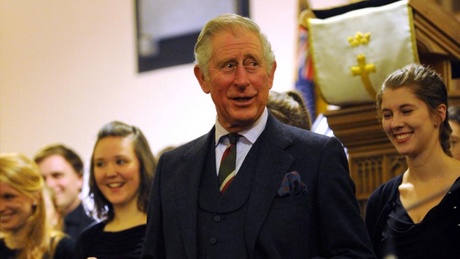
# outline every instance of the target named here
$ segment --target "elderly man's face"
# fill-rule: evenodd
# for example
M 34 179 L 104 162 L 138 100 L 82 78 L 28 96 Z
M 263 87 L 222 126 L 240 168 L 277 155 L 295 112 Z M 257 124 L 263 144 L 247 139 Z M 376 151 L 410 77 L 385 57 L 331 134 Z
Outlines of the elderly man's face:
M 205 93 L 210 93 L 216 108 L 219 122 L 225 128 L 230 132 L 235 132 L 243 130 L 255 122 L 262 114 L 266 106 L 268 99 L 269 91 L 272 86 L 276 67 L 276 63 L 274 63 L 272 69 L 267 69 L 267 64 L 265 59 L 264 61 L 262 46 L 258 38 L 254 33 L 246 31 L 238 31 L 234 33 L 230 31 L 225 31 L 216 35 L 211 41 L 213 52 L 208 67 L 210 75 L 206 78 L 200 69 L 196 65 L 195 70 L 195 74 L 202 88 Z

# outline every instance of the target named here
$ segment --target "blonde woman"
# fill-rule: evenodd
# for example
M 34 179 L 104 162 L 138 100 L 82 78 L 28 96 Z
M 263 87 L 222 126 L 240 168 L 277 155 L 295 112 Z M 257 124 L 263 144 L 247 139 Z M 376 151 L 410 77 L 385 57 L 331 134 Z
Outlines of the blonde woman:
M 23 155 L 17 153 L 11 154 L 0 154 L 0 229 L 1 233 L 0 244 L 0 257 L 3 258 L 33 259 L 46 258 L 72 258 L 74 249 L 74 241 L 61 232 L 53 229 L 47 219 L 46 206 L 44 199 L 44 182 L 35 163 Z

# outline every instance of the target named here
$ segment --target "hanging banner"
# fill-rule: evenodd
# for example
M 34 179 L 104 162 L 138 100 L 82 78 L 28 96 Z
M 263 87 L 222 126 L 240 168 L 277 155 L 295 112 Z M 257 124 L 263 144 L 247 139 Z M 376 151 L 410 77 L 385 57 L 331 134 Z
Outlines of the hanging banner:
M 313 61 L 314 79 L 327 103 L 334 105 L 342 106 L 374 102 L 376 93 L 380 88 L 383 81 L 393 71 L 411 62 L 418 62 L 414 29 L 411 9 L 407 1 L 399 1 L 384 6 L 366 8 L 352 11 L 325 19 L 308 18 L 310 49 Z

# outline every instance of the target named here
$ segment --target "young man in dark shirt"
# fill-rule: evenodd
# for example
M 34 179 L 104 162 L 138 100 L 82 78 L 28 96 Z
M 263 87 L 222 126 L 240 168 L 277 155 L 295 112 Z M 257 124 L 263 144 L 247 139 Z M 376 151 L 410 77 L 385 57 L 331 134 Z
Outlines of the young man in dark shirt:
M 35 155 L 34 160 L 38 165 L 47 185 L 54 191 L 55 199 L 57 206 L 64 216 L 64 232 L 76 240 L 84 228 L 95 221 L 87 215 L 84 209 L 79 195 L 81 191 L 83 183 L 83 163 L 80 157 L 72 149 L 60 144 L 48 146 L 43 148 Z

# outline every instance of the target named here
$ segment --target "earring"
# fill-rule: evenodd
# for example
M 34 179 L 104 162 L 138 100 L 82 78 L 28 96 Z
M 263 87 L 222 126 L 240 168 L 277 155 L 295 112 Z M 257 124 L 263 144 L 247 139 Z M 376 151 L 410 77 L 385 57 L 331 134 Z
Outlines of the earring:
M 438 127 L 438 123 L 436 121 L 434 124 L 435 129 L 436 128 Z

